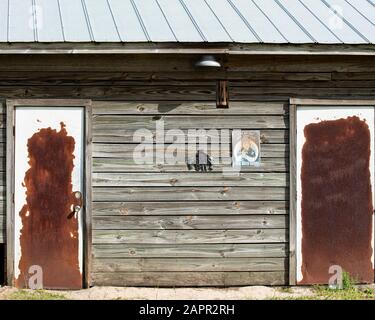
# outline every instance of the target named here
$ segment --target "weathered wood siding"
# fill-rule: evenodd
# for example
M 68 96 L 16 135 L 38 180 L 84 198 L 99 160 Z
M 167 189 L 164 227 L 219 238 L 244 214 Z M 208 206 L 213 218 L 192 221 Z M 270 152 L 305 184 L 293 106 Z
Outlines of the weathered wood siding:
M 222 71 L 200 71 L 193 68 L 197 55 L 170 55 L 159 57 L 155 55 L 69 56 L 56 55 L 48 56 L 31 56 L 26 58 L 21 56 L 0 56 L 0 98 L 87 98 L 93 100 L 93 275 L 93 285 L 132 285 L 165 286 L 278 284 L 287 283 L 288 231 L 288 151 L 288 101 L 290 97 L 337 98 L 375 98 L 375 65 L 372 57 L 302 56 L 225 56 Z M 138 165 L 132 160 L 133 134 L 139 128 L 154 129 L 155 121 L 163 117 L 167 128 L 197 129 L 224 128 L 258 129 L 262 135 L 262 167 L 245 169 L 238 178 L 223 176 L 220 165 L 214 165 L 214 172 L 200 173 L 189 171 L 185 165 Z M 229 79 L 230 107 L 227 111 L 214 107 L 216 79 Z M 230 156 L 230 139 L 225 147 Z
M 280 284 L 285 282 L 287 247 L 287 154 L 288 150 L 287 131 L 287 109 L 284 103 L 258 102 L 233 102 L 230 109 L 217 109 L 214 103 L 134 103 L 94 101 L 93 106 L 93 238 L 94 246 L 93 275 L 94 283 L 138 285 L 225 285 L 247 283 L 261 283 Z M 256 129 L 261 131 L 262 163 L 260 167 L 248 167 L 239 176 L 223 175 L 223 165 L 213 165 L 213 172 L 198 172 L 188 169 L 187 164 L 174 165 L 136 164 L 133 158 L 133 152 L 137 144 L 132 140 L 136 130 L 146 128 L 155 133 L 157 120 L 164 120 L 164 129 L 183 129 L 185 133 L 189 129 Z M 231 146 L 228 134 L 223 142 L 221 156 L 229 158 Z M 220 150 L 214 149 L 210 153 L 217 164 Z M 158 155 L 169 151 L 167 143 L 164 148 L 155 148 Z M 195 156 L 195 151 L 188 154 L 189 159 Z M 183 151 L 187 145 L 178 145 Z

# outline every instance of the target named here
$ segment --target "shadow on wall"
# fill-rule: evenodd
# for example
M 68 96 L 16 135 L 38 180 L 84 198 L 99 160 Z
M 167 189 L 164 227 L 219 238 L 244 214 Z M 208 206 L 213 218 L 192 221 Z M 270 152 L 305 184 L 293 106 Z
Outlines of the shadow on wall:
M 5 281 L 5 246 L 4 244 L 0 244 L 0 286 L 4 285 Z

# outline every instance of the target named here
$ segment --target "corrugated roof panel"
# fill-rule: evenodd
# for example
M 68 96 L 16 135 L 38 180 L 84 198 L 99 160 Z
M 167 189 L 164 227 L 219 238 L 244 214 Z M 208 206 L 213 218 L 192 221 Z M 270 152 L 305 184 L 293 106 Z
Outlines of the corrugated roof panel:
M 34 23 L 34 8 L 32 4 L 32 0 L 11 0 L 9 6 L 9 20 L 8 24 L 9 36 L 9 42 L 30 42 L 37 41 L 36 37 L 34 37 L 35 30 Z
M 81 41 L 85 42 L 89 42 L 92 40 L 90 36 L 88 25 L 86 21 L 85 14 L 82 5 L 81 0 L 59 0 L 62 22 L 63 29 L 65 41 L 72 42 L 77 42 Z
M 237 8 L 233 5 L 233 7 L 228 0 L 206 0 L 207 4 L 209 5 L 216 16 L 220 18 L 221 23 L 230 35 L 233 40 L 237 42 L 259 42 L 259 40 L 250 28 L 246 25 L 246 21 L 242 19 L 240 15 L 236 12 Z
M 330 9 L 321 1 L 313 0 L 301 0 L 330 30 L 344 43 L 353 43 L 351 44 L 360 43 L 365 43 L 365 41 L 347 25 Z
M 112 13 L 108 5 L 107 0 L 83 0 L 84 7 L 87 11 L 87 22 L 91 28 L 93 39 L 96 42 L 112 42 L 121 41 L 117 28 L 114 21 Z
M 286 40 L 273 24 L 271 22 L 257 7 L 251 0 L 231 0 L 235 7 L 240 11 L 242 15 L 260 38 L 262 42 L 269 43 L 283 43 L 287 42 Z
M 62 41 L 64 40 L 62 30 L 62 26 L 60 16 L 59 5 L 57 0 L 35 0 L 37 17 L 37 25 L 38 41 L 45 42 Z
M 0 42 L 6 42 L 8 41 L 7 37 L 8 23 L 8 1 L 0 1 Z
M 310 43 L 314 41 L 298 24 L 283 8 L 279 6 L 276 0 L 253 0 L 260 8 L 264 12 L 280 31 L 285 37 L 289 42 L 298 43 Z
M 330 43 L 341 42 L 339 38 L 338 38 L 306 7 L 303 4 L 300 0 L 279 0 L 279 3 L 286 8 L 286 9 L 307 31 L 316 42 L 321 43 Z
M 133 0 L 140 15 L 143 23 L 149 36 L 151 41 L 158 42 L 173 41 L 177 41 L 176 37 L 172 31 L 170 26 L 163 13 L 157 3 L 153 0 L 146 1 L 142 0 Z M 173 5 L 172 1 L 170 5 Z
M 139 20 L 132 4 L 130 0 L 108 0 L 109 4 L 112 11 L 115 22 L 122 41 L 146 42 L 147 38 L 142 28 L 142 26 Z
M 216 16 L 212 12 L 205 2 L 206 1 L 195 1 L 181 0 L 186 5 L 187 9 L 192 16 L 195 22 L 198 26 L 207 41 L 212 42 L 231 42 L 233 41 L 225 29 L 221 24 Z
M 366 0 L 358 0 L 353 4 L 356 10 L 357 10 L 364 16 L 369 20 L 369 22 L 375 25 L 375 6 L 368 1 Z
M 173 3 L 169 0 L 156 0 L 167 18 L 170 25 L 173 31 L 177 38 L 181 42 L 195 42 L 204 41 L 198 30 L 191 19 L 181 3 L 178 1 L 174 1 Z
M 331 8 L 340 8 L 342 12 L 343 17 L 347 22 L 350 25 L 356 30 L 365 41 L 367 40 L 371 42 L 375 43 L 375 26 L 370 23 L 365 17 L 355 10 L 355 5 L 354 7 L 348 4 L 348 2 L 341 0 L 325 0 L 326 4 L 327 2 Z
M 0 42 L 88 42 L 92 41 L 101 42 L 228 42 L 255 43 L 333 43 L 360 44 L 375 43 L 375 0 L 0 0 Z

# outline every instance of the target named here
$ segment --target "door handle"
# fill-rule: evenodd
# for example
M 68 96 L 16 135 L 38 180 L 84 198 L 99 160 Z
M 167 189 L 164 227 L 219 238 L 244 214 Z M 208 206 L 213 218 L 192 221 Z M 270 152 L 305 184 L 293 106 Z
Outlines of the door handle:
M 82 208 L 82 193 L 78 191 L 74 192 L 74 198 L 76 199 L 75 203 L 76 203 L 73 208 L 73 211 L 69 214 L 67 218 L 70 219 L 72 218 L 79 213 Z
M 82 198 L 82 193 L 80 191 L 76 191 L 75 193 L 74 191 L 74 196 L 77 200 L 81 200 Z
M 75 203 L 74 209 L 74 213 L 77 213 L 78 214 L 82 207 L 82 193 L 80 191 L 76 191 L 75 193 L 74 191 L 74 196 L 76 200 Z
M 81 210 L 81 206 L 77 205 L 73 207 L 75 208 L 74 209 L 73 212 L 70 213 L 67 218 L 69 219 L 73 218 L 77 213 L 77 216 L 80 210 Z
M 81 206 L 77 205 L 75 206 L 74 207 L 74 213 L 77 213 L 78 214 L 81 209 Z

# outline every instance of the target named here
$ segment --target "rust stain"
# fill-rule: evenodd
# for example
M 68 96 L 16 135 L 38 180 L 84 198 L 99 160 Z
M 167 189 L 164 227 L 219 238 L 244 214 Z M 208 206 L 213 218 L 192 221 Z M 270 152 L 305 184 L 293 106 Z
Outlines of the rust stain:
M 355 116 L 347 118 L 310 124 L 305 127 L 304 132 L 306 140 L 302 150 L 302 167 L 301 171 L 302 191 L 302 269 L 303 279 L 300 284 L 314 284 L 327 283 L 330 277 L 328 270 L 331 265 L 339 265 L 353 277 L 364 283 L 372 283 L 374 279 L 371 258 L 373 249 L 371 244 L 372 232 L 372 217 L 373 207 L 369 164 L 370 160 L 370 133 L 367 123 Z
M 74 138 L 68 135 L 63 122 L 59 131 L 49 128 L 42 128 L 27 141 L 30 169 L 25 173 L 24 182 L 26 189 L 26 202 L 19 214 L 22 221 L 22 226 L 20 238 L 21 256 L 19 264 L 20 274 L 16 282 L 17 287 L 26 287 L 28 282 L 28 271 L 30 266 L 35 265 L 41 266 L 43 270 L 43 287 L 48 288 L 62 288 L 73 289 L 82 287 L 82 278 L 79 268 L 78 252 L 79 248 L 78 231 L 78 218 L 71 214 L 75 205 L 81 201 L 75 198 L 72 188 L 72 177 L 75 142 Z

